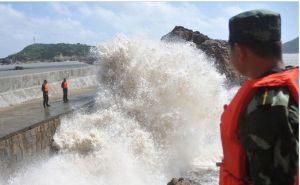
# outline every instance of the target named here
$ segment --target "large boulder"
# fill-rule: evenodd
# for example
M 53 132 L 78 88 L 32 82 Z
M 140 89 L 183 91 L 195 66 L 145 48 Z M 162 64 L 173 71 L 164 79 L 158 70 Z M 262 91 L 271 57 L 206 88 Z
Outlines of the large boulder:
M 200 49 L 205 52 L 207 56 L 213 58 L 214 64 L 219 73 L 225 74 L 228 81 L 228 86 L 236 85 L 240 84 L 245 79 L 236 72 L 230 62 L 229 49 L 229 43 L 223 40 L 212 39 L 198 31 L 194 31 L 189 29 L 187 29 L 181 26 L 175 26 L 175 28 L 169 33 L 163 36 L 161 40 L 169 42 L 179 42 L 186 41 L 195 43 L 198 49 Z

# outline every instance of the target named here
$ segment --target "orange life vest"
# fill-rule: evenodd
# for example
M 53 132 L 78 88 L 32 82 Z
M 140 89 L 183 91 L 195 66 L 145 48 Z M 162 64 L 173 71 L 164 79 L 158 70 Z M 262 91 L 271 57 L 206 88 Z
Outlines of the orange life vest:
M 253 97 L 256 91 L 260 87 L 265 87 L 284 86 L 288 87 L 288 88 L 297 104 L 298 104 L 299 100 L 298 96 L 299 94 L 298 82 L 299 74 L 299 68 L 297 67 L 295 68 L 278 73 L 272 74 L 262 78 L 253 80 L 246 81 L 239 90 L 231 102 L 228 106 L 224 106 L 224 111 L 221 117 L 221 123 L 220 127 L 221 131 L 221 136 L 223 151 L 223 159 L 222 163 L 220 167 L 220 185 L 247 185 L 252 183 L 246 181 L 246 155 L 244 150 L 240 143 L 240 140 L 238 134 L 238 126 L 240 115 L 244 112 L 246 107 L 250 101 Z M 297 176 L 297 180 L 296 184 L 298 184 L 298 174 Z
M 48 91 L 48 83 L 44 84 L 42 86 L 42 91 L 47 93 Z
M 68 87 L 67 81 L 64 81 L 63 84 L 63 88 L 65 89 L 69 88 Z

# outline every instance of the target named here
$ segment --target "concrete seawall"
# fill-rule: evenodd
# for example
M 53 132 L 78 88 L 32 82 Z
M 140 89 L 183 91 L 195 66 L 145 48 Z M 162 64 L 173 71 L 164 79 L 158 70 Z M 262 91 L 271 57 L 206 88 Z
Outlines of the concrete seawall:
M 61 81 L 65 78 L 67 78 L 69 86 L 69 90 L 89 88 L 95 86 L 96 84 L 95 66 L 76 62 L 70 63 L 71 62 L 66 62 L 61 64 L 35 64 L 36 66 L 32 64 L 26 66 L 24 63 L 24 70 L 19 70 L 7 69 L 2 66 L 0 69 L 0 108 L 7 107 L 26 102 L 42 97 L 41 88 L 42 83 L 46 79 L 49 84 L 49 96 L 55 96 L 62 93 L 61 86 Z
M 93 66 L 85 66 L 85 67 L 69 69 L 60 70 L 56 71 L 52 71 L 40 73 L 28 74 L 12 76 L 2 77 L 0 75 L 0 93 L 17 90 L 17 89 L 21 89 L 28 88 L 36 86 L 40 87 L 44 80 L 46 79 L 50 83 L 54 82 L 61 81 L 65 78 L 72 79 L 79 77 L 94 75 L 92 72 L 93 68 Z
M 0 110 L 1 117 L 0 118 L 0 177 L 5 178 L 7 177 L 25 165 L 25 166 L 38 159 L 38 158 L 42 158 L 51 154 L 51 145 L 53 141 L 53 137 L 57 128 L 61 122 L 61 118 L 70 115 L 75 111 L 87 106 L 93 104 L 96 90 L 95 88 L 87 90 L 83 90 L 70 97 L 70 102 L 65 104 L 61 102 L 60 98 L 52 101 L 51 107 L 45 109 L 41 106 L 39 101 L 12 107 Z
M 46 120 L 36 124 L 12 134 L 0 139 L 0 163 L 3 168 L 8 169 L 15 169 L 17 164 L 25 160 L 31 160 L 33 156 L 40 155 L 49 154 L 53 136 L 54 136 L 56 129 L 60 124 L 60 117 L 56 116 L 48 120 Z

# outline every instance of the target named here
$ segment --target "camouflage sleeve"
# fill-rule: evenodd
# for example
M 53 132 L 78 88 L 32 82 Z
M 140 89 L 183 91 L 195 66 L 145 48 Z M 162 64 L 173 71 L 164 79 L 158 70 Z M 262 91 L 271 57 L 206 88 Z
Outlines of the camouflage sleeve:
M 298 107 L 286 88 L 263 88 L 258 91 L 256 95 L 249 104 L 244 115 L 241 119 L 239 125 L 239 132 L 241 143 L 247 154 L 247 168 L 249 180 L 253 182 L 253 185 L 294 185 L 296 172 L 298 167 Z

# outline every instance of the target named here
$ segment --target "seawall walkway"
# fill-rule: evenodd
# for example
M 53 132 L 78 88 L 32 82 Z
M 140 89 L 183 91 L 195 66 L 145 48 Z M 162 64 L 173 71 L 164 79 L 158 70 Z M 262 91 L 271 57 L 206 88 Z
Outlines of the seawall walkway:
M 32 127 L 37 123 L 51 119 L 60 115 L 65 114 L 88 103 L 92 101 L 95 94 L 95 88 L 91 88 L 89 89 L 84 89 L 71 92 L 68 94 L 69 102 L 64 104 L 61 97 L 50 97 L 49 100 L 50 107 L 44 108 L 42 104 L 42 99 L 35 100 L 35 101 L 14 106 L 0 109 L 0 141 L 18 132 L 28 129 Z
M 96 87 L 93 88 L 70 91 L 68 96 L 69 102 L 64 104 L 61 97 L 49 97 L 49 101 L 50 107 L 44 108 L 42 104 L 42 99 L 34 100 L 34 101 L 14 106 L 0 109 L 0 178 L 5 172 L 9 174 L 21 166 L 22 163 L 35 159 L 34 156 L 41 155 L 49 155 L 51 151 L 51 146 L 56 129 L 60 124 L 60 117 L 89 104 L 93 103 L 96 92 Z

